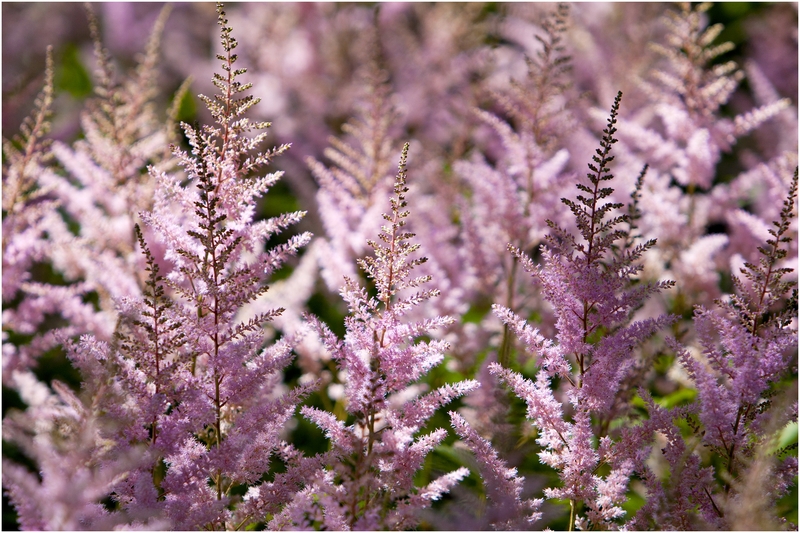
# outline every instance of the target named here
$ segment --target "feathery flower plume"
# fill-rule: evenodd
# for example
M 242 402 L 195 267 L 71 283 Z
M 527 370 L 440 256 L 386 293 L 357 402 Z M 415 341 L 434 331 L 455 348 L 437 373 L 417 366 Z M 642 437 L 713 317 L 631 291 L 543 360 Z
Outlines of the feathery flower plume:
M 90 32 L 94 41 L 97 63 L 95 96 L 87 102 L 81 117 L 83 138 L 71 146 L 57 141 L 50 147 L 55 162 L 29 175 L 29 188 L 35 185 L 37 201 L 26 217 L 39 216 L 46 229 L 46 239 L 31 240 L 33 228 L 24 232 L 29 242 L 38 242 L 27 259 L 11 248 L 4 258 L 9 267 L 5 280 L 19 280 L 25 297 L 13 308 L 4 310 L 5 326 L 25 335 L 33 335 L 48 316 L 62 316 L 68 324 L 33 336 L 30 342 L 18 347 L 18 356 L 24 358 L 28 367 L 44 352 L 59 345 L 58 336 L 69 337 L 90 333 L 103 340 L 110 340 L 117 323 L 116 298 L 140 295 L 141 291 L 137 272 L 142 265 L 137 259 L 133 227 L 139 210 L 151 208 L 153 201 L 153 182 L 146 171 L 149 164 L 168 167 L 172 162 L 164 148 L 172 124 L 159 122 L 152 102 L 157 94 L 156 78 L 161 34 L 170 9 L 163 9 L 153 30 L 146 52 L 133 75 L 119 79 L 112 67 L 111 59 L 100 40 L 98 22 L 91 7 L 87 4 Z M 47 264 L 64 281 L 62 286 L 53 286 L 52 280 L 33 279 L 28 271 L 33 261 Z M 41 133 L 45 125 L 42 107 L 33 127 L 31 140 Z M 43 93 L 44 103 L 53 100 L 51 89 Z M 31 158 L 33 145 L 27 144 L 26 155 Z M 15 360 L 8 345 L 8 364 Z M 9 226 L 8 239 L 17 231 Z M 14 269 L 25 269 L 21 275 L 14 275 Z M 8 194 L 18 195 L 13 186 Z
M 33 366 L 39 350 L 24 346 L 17 346 L 7 341 L 9 330 L 26 335 L 33 335 L 44 318 L 44 311 L 33 308 L 27 312 L 18 305 L 14 308 L 8 308 L 11 302 L 31 279 L 30 269 L 35 262 L 44 260 L 47 254 L 46 229 L 47 213 L 55 209 L 56 204 L 38 184 L 37 178 L 45 169 L 50 155 L 49 148 L 50 143 L 44 138 L 50 127 L 49 116 L 53 98 L 53 69 L 52 49 L 48 48 L 46 57 L 45 84 L 35 102 L 33 114 L 26 118 L 21 126 L 19 135 L 13 139 L 3 139 L 2 196 L 3 219 L 2 224 L 2 264 L 3 270 L 2 289 L 3 311 L 3 378 L 5 384 L 14 372 Z
M 281 431 L 305 390 L 301 387 L 281 396 L 275 390 L 291 357 L 291 339 L 283 339 L 266 348 L 262 324 L 283 311 L 279 308 L 238 323 L 237 312 L 268 289 L 262 282 L 311 238 L 307 232 L 290 238 L 288 242 L 262 252 L 264 243 L 273 235 L 302 218 L 302 211 L 255 222 L 255 203 L 280 177 L 280 172 L 257 177 L 250 176 L 288 148 L 287 144 L 267 151 L 260 150 L 270 123 L 252 122 L 243 115 L 260 100 L 251 95 L 240 96 L 252 86 L 237 80 L 247 70 L 235 67 L 237 43 L 220 4 L 218 14 L 223 53 L 216 56 L 222 63 L 222 73 L 214 73 L 213 82 L 220 92 L 212 98 L 200 95 L 217 124 L 200 128 L 182 125 L 192 147 L 191 155 L 175 147 L 173 152 L 189 178 L 189 187 L 182 186 L 183 177 L 152 170 L 159 187 L 159 199 L 153 211 L 140 214 L 165 250 L 164 256 L 171 268 L 164 278 L 178 305 L 173 306 L 176 329 L 162 328 L 164 335 L 181 335 L 181 348 L 175 359 L 181 363 L 177 370 L 185 384 L 178 405 L 170 404 L 158 431 L 165 435 L 175 432 L 173 448 L 163 450 L 167 471 L 160 486 L 167 514 L 176 527 L 226 526 L 233 520 L 231 491 L 239 484 L 253 484 L 269 469 L 269 456 L 280 444 Z M 145 381 L 157 381 L 158 366 L 151 366 Z M 249 517 L 235 517 L 240 523 Z
M 443 317 L 414 321 L 403 318 L 413 309 L 439 294 L 436 289 L 420 289 L 430 280 L 429 276 L 410 277 L 414 268 L 425 262 L 425 257 L 414 257 L 419 246 L 409 241 L 414 235 L 403 230 L 409 213 L 406 208 L 406 162 L 409 145 L 403 148 L 389 213 L 379 235 L 382 242 L 368 241 L 375 254 L 360 261 L 360 267 L 375 284 L 376 294 L 373 298 L 353 280 L 347 278 L 341 294 L 351 308 L 345 324 L 347 333 L 341 341 L 320 320 L 312 319 L 312 325 L 346 377 L 345 386 L 346 409 L 354 423 L 346 425 L 331 414 L 309 407 L 304 407 L 302 413 L 324 431 L 333 444 L 326 461 L 334 475 L 315 479 L 315 500 L 293 501 L 280 518 L 293 527 L 314 527 L 320 518 L 324 526 L 357 529 L 408 528 L 417 524 L 416 513 L 429 505 L 468 473 L 462 468 L 441 477 L 425 487 L 414 486 L 414 473 L 420 469 L 427 454 L 446 437 L 446 430 L 440 428 L 429 434 L 414 437 L 439 407 L 475 388 L 476 382 L 468 380 L 444 386 L 416 398 L 419 388 L 414 383 L 441 361 L 449 345 L 441 340 L 419 341 L 419 337 L 450 323 L 451 319 Z
M 742 224 L 739 209 L 751 193 L 736 185 L 738 177 L 728 186 L 720 173 L 723 155 L 732 151 L 738 140 L 751 133 L 759 131 L 764 123 L 789 111 L 791 102 L 787 99 L 771 98 L 758 107 L 729 118 L 721 107 L 735 104 L 734 93 L 745 75 L 734 61 L 723 61 L 723 56 L 735 48 L 732 42 L 716 43 L 724 28 L 722 24 L 707 25 L 709 3 L 695 4 L 683 3 L 676 9 L 668 9 L 661 20 L 666 32 L 664 41 L 651 43 L 651 49 L 663 59 L 656 64 L 649 81 L 642 84 L 650 101 L 638 111 L 638 120 L 623 121 L 622 143 L 630 153 L 647 161 L 651 167 L 649 182 L 642 199 L 643 209 L 650 215 L 643 219 L 643 234 L 658 235 L 660 245 L 652 264 L 656 270 L 650 276 L 675 278 L 679 287 L 677 297 L 669 304 L 676 314 L 689 314 L 694 304 L 708 305 L 721 294 L 719 270 L 726 257 L 736 253 Z M 751 154 L 740 159 L 745 169 L 753 165 Z M 727 235 L 718 231 L 720 223 L 733 228 Z M 733 154 L 748 153 L 746 145 Z M 782 158 L 786 154 L 778 153 L 775 157 Z
M 570 501 L 570 527 L 611 526 L 625 513 L 621 507 L 635 463 L 613 452 L 618 443 L 609 438 L 611 421 L 622 414 L 615 399 L 635 363 L 635 348 L 673 320 L 667 316 L 630 322 L 632 313 L 652 294 L 672 287 L 672 281 L 653 284 L 633 283 L 633 278 L 642 270 L 638 260 L 655 244 L 654 239 L 637 245 L 630 242 L 629 233 L 619 228 L 620 223 L 630 222 L 630 214 L 614 214 L 624 205 L 607 201 L 614 190 L 604 184 L 614 178 L 608 166 L 615 157 L 610 153 L 614 143 L 621 93 L 617 94 L 597 152 L 589 166 L 588 183 L 578 183 L 577 200 L 561 199 L 576 219 L 579 236 L 548 220 L 551 232 L 543 249 L 544 265 L 538 267 L 520 250 L 509 244 L 509 248 L 542 287 L 545 299 L 552 304 L 557 318 L 555 342 L 545 338 L 509 309 L 495 304 L 494 311 L 521 339 L 530 353 L 538 357 L 540 367 L 535 383 L 496 363 L 489 368 L 528 404 L 528 417 L 540 432 L 537 441 L 544 447 L 539 459 L 559 471 L 563 487 L 544 489 L 547 498 L 562 498 Z M 550 384 L 556 376 L 566 385 L 572 416 L 555 396 Z M 604 478 L 596 474 L 604 463 L 610 464 L 611 472 Z M 613 245 L 622 239 L 628 246 L 615 253 Z
M 493 97 L 509 118 L 505 118 L 484 110 L 476 110 L 477 118 L 490 128 L 501 141 L 502 150 L 499 155 L 490 154 L 497 162 L 491 165 L 485 155 L 477 154 L 470 160 L 456 162 L 455 169 L 472 193 L 472 201 L 463 205 L 463 228 L 468 264 L 472 269 L 483 291 L 496 301 L 502 300 L 505 306 L 516 311 L 527 296 L 517 277 L 518 264 L 503 249 L 506 242 L 526 251 L 535 249 L 543 240 L 547 219 L 558 220 L 557 199 L 565 193 L 562 176 L 569 159 L 567 150 L 557 148 L 557 140 L 570 119 L 564 109 L 570 63 L 564 44 L 564 36 L 568 25 L 569 7 L 561 3 L 557 9 L 542 19 L 543 37 L 536 36 L 541 48 L 535 57 L 525 57 L 528 68 L 527 77 L 522 81 L 512 80 L 508 91 L 494 91 Z M 504 365 L 508 365 L 512 339 L 506 326 L 497 359 Z
M 136 226 L 132 229 L 143 253 L 148 275 L 141 295 L 117 296 L 121 318 L 116 337 L 110 342 L 88 336 L 68 345 L 68 355 L 85 379 L 84 390 L 102 414 L 91 457 L 103 473 L 123 471 L 125 475 L 92 487 L 91 499 L 110 494 L 121 512 L 139 519 L 156 518 L 180 529 L 241 527 L 262 518 L 236 512 L 238 487 L 256 484 L 267 471 L 274 451 L 291 454 L 281 439 L 284 427 L 308 386 L 281 393 L 282 370 L 291 360 L 291 338 L 265 346 L 266 336 L 262 324 L 281 312 L 280 308 L 239 322 L 236 317 L 241 307 L 266 291 L 264 280 L 311 238 L 303 233 L 276 247 L 263 250 L 268 238 L 302 218 L 302 211 L 255 222 L 255 203 L 279 178 L 281 173 L 251 176 L 289 146 L 261 151 L 268 123 L 253 123 L 244 115 L 259 99 L 241 95 L 251 87 L 237 80 L 247 69 L 236 68 L 235 42 L 221 5 L 217 6 L 223 53 L 217 56 L 222 63 L 222 73 L 213 75 L 218 92 L 213 98 L 202 96 L 216 124 L 199 128 L 182 125 L 193 151 L 172 150 L 187 175 L 169 174 L 157 166 L 150 166 L 156 201 L 152 210 L 139 213 L 149 232 L 149 238 Z M 122 468 L 125 458 L 138 449 L 139 461 Z M 150 250 L 156 243 L 163 260 Z
M 708 512 L 706 519 L 723 527 L 733 527 L 729 521 L 730 505 L 737 505 L 734 488 L 748 460 L 774 435 L 764 431 L 771 425 L 781 427 L 790 422 L 796 422 L 796 410 L 773 411 L 771 398 L 780 391 L 780 380 L 797 369 L 797 281 L 784 279 L 793 269 L 778 265 L 788 255 L 789 230 L 795 211 L 798 183 L 798 174 L 796 168 L 779 219 L 773 222 L 766 245 L 758 248 L 760 255 L 758 264 L 746 262 L 740 270 L 742 277 L 733 277 L 736 292 L 726 300 L 717 300 L 717 309 L 696 308 L 694 320 L 705 363 L 691 355 L 689 351 L 676 345 L 681 363 L 697 386 L 698 394 L 698 417 L 702 425 L 702 442 L 721 459 L 720 488 L 707 496 L 713 503 L 714 513 Z M 796 458 L 787 457 L 780 469 L 796 472 Z M 784 483 L 775 492 L 776 500 L 788 486 Z
M 390 104 L 390 89 L 386 73 L 379 68 L 377 57 L 368 64 L 364 79 L 366 86 L 366 99 L 356 119 L 342 126 L 343 132 L 349 136 L 348 142 L 331 136 L 331 146 L 325 150 L 325 156 L 335 164 L 329 168 L 311 157 L 306 161 L 320 187 L 316 197 L 319 211 L 328 236 L 318 254 L 323 278 L 331 291 L 338 291 L 345 277 L 356 278 L 356 261 L 363 258 L 367 251 L 365 244 L 372 228 L 376 226 L 380 217 L 380 200 L 388 193 L 386 184 L 392 174 L 393 130 L 400 118 L 399 112 Z

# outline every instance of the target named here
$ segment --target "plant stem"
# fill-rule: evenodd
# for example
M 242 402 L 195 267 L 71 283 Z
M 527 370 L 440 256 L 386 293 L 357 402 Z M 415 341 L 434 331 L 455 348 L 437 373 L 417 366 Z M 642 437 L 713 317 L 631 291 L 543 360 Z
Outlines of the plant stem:
M 575 512 L 576 508 L 576 503 L 574 499 L 570 499 L 570 516 L 569 520 L 568 531 L 574 531 Z
M 498 363 L 505 368 L 508 368 L 510 363 L 510 357 L 511 339 L 510 328 L 508 324 L 505 324 L 503 330 L 503 335 L 498 359 Z M 514 284 L 516 274 L 517 264 L 517 260 L 512 260 L 509 275 L 507 279 L 507 296 L 506 307 L 514 312 L 513 305 Z

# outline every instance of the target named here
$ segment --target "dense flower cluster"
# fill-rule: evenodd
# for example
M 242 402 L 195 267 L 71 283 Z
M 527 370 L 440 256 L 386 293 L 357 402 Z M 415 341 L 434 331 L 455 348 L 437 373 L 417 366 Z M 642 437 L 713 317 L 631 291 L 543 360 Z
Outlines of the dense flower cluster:
M 3 461 L 4 527 L 31 529 L 328 530 L 439 529 L 793 529 L 797 520 L 797 98 L 797 5 L 759 6 L 740 25 L 773 48 L 751 45 L 740 68 L 712 6 L 645 4 L 244 4 L 216 11 L 216 45 L 195 30 L 212 19 L 206 5 L 182 4 L 161 9 L 122 3 L 84 9 L 96 70 L 77 118 L 59 92 L 76 92 L 62 62 L 84 76 L 81 56 L 47 47 L 43 86 L 18 134 L 3 137 Z M 143 54 L 129 70 L 106 47 L 125 55 L 145 27 L 151 32 Z M 3 5 L 4 16 L 36 19 L 36 11 Z M 4 28 L 4 50 L 19 45 L 17 31 Z M 176 90 L 168 106 L 161 86 L 167 79 Z M 770 38 L 750 19 L 774 26 Z M 216 63 L 198 53 L 214 46 Z M 267 129 L 281 142 L 267 149 Z M 13 111 L 4 87 L 4 116 Z

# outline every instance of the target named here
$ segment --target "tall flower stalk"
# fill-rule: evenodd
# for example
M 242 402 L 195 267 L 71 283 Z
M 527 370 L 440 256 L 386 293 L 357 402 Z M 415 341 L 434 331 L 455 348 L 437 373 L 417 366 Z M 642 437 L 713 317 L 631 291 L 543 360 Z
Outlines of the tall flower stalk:
M 3 139 L 2 196 L 2 260 L 3 272 L 2 289 L 3 311 L 3 379 L 6 384 L 16 370 L 25 370 L 34 365 L 39 350 L 14 346 L 6 341 L 7 332 L 13 330 L 25 334 L 33 334 L 39 325 L 38 321 L 22 313 L 8 310 L 7 305 L 25 289 L 25 284 L 31 281 L 31 265 L 44 259 L 47 251 L 46 232 L 47 213 L 58 204 L 47 195 L 47 190 L 38 186 L 37 178 L 45 169 L 51 156 L 48 141 L 45 137 L 50 127 L 50 117 L 54 94 L 53 80 L 54 76 L 52 49 L 47 50 L 44 87 L 37 98 L 34 111 L 22 124 L 20 135 L 13 139 Z
M 239 498 L 231 492 L 238 486 L 254 484 L 268 471 L 271 452 L 287 446 L 281 442 L 282 431 L 306 388 L 300 387 L 281 395 L 282 369 L 291 361 L 291 339 L 284 338 L 268 346 L 263 324 L 282 311 L 278 309 L 241 321 L 236 318 L 240 308 L 266 291 L 265 279 L 311 238 L 303 233 L 274 248 L 262 249 L 269 238 L 302 218 L 302 211 L 256 222 L 255 203 L 280 177 L 280 173 L 251 176 L 288 147 L 260 151 L 269 123 L 253 123 L 244 115 L 259 100 L 243 93 L 252 87 L 237 80 L 247 70 L 235 67 L 237 45 L 222 9 L 218 6 L 222 50 L 222 73 L 212 79 L 220 92 L 212 97 L 202 97 L 215 121 L 215 126 L 182 127 L 192 147 L 191 153 L 172 148 L 186 175 L 167 173 L 155 166 L 150 169 L 157 186 L 154 210 L 139 213 L 151 236 L 147 239 L 137 225 L 135 233 L 145 258 L 148 275 L 142 297 L 124 297 L 117 300 L 122 319 L 112 343 L 88 335 L 68 347 L 68 355 L 83 375 L 97 405 L 91 412 L 101 420 L 97 434 L 89 433 L 85 437 L 110 441 L 93 460 L 111 473 L 130 450 L 144 450 L 123 478 L 105 486 L 122 511 L 133 517 L 160 517 L 179 529 L 241 527 L 255 518 L 233 514 Z
M 733 282 L 737 292 L 725 300 L 718 300 L 716 309 L 696 308 L 694 318 L 704 361 L 679 347 L 679 359 L 698 388 L 697 416 L 702 426 L 698 426 L 702 442 L 721 460 L 720 487 L 708 486 L 706 494 L 710 502 L 704 517 L 709 523 L 723 527 L 731 527 L 730 517 L 737 502 L 738 482 L 750 461 L 774 436 L 767 428 L 782 427 L 796 419 L 796 408 L 777 411 L 773 408 L 774 398 L 782 388 L 779 381 L 797 370 L 797 281 L 784 279 L 794 269 L 780 265 L 788 254 L 787 247 L 791 240 L 789 233 L 797 198 L 798 174 L 796 168 L 779 219 L 774 222 L 765 245 L 757 249 L 760 255 L 758 264 L 746 262 Z M 797 471 L 797 457 L 787 456 L 774 467 L 774 485 L 769 489 L 775 500 L 784 493 Z
M 325 457 L 330 470 L 320 472 L 311 488 L 286 508 L 275 524 L 282 527 L 330 527 L 354 529 L 408 528 L 418 523 L 418 511 L 431 505 L 468 473 L 464 467 L 451 472 L 422 487 L 414 486 L 414 473 L 422 467 L 425 456 L 447 436 L 442 428 L 415 438 L 437 408 L 475 388 L 478 383 L 468 380 L 444 386 L 416 398 L 421 389 L 415 382 L 441 361 L 449 346 L 442 340 L 421 341 L 416 339 L 448 324 L 453 320 L 442 316 L 413 322 L 405 318 L 409 311 L 439 294 L 436 289 L 420 289 L 431 280 L 429 276 L 411 277 L 413 269 L 427 259 L 415 256 L 419 246 L 410 242 L 414 235 L 403 230 L 409 213 L 406 209 L 406 164 L 408 149 L 407 143 L 403 149 L 389 213 L 382 216 L 386 222 L 378 236 L 382 242 L 368 241 L 375 254 L 360 261 L 360 267 L 375 284 L 376 295 L 372 297 L 353 280 L 347 278 L 341 293 L 350 306 L 345 338 L 341 341 L 320 320 L 312 319 L 312 324 L 342 372 L 346 373 L 345 394 L 349 425 L 329 413 L 305 406 L 302 413 L 326 432 L 332 447 Z
M 538 358 L 539 368 L 534 382 L 496 363 L 489 368 L 528 404 L 527 416 L 539 430 L 540 460 L 559 471 L 562 487 L 545 489 L 546 497 L 566 499 L 570 502 L 569 527 L 610 526 L 625 513 L 619 505 L 625 500 L 626 486 L 636 464 L 624 454 L 614 452 L 619 443 L 609 433 L 611 420 L 624 414 L 615 400 L 624 381 L 636 365 L 635 348 L 672 321 L 665 316 L 631 322 L 631 316 L 652 293 L 671 288 L 672 282 L 649 284 L 633 282 L 640 270 L 639 260 L 656 242 L 652 240 L 615 252 L 613 246 L 619 241 L 628 242 L 628 233 L 618 227 L 631 219 L 628 214 L 615 214 L 624 205 L 606 200 L 614 190 L 605 184 L 613 178 L 609 166 L 614 157 L 612 153 L 621 96 L 619 92 L 614 102 L 600 145 L 589 166 L 588 181 L 576 185 L 580 193 L 575 200 L 561 199 L 575 216 L 578 236 L 550 221 L 551 232 L 543 249 L 544 265 L 537 266 L 517 248 L 509 247 L 543 289 L 545 299 L 552 304 L 556 317 L 556 340 L 547 339 L 508 308 L 495 304 L 494 311 L 523 342 L 527 351 Z M 559 378 L 570 406 L 563 406 L 553 390 L 553 378 Z M 606 463 L 612 469 L 604 479 L 596 473 Z
M 162 193 L 154 211 L 142 214 L 143 221 L 152 228 L 165 250 L 164 257 L 171 267 L 164 280 L 176 298 L 175 310 L 185 342 L 181 374 L 187 385 L 179 405 L 174 405 L 166 420 L 187 426 L 188 432 L 175 440 L 175 448 L 164 454 L 168 468 L 162 483 L 167 512 L 176 525 L 226 527 L 231 526 L 231 490 L 239 484 L 256 482 L 268 468 L 270 454 L 279 444 L 280 433 L 304 389 L 296 389 L 281 397 L 274 389 L 281 381 L 281 370 L 291 359 L 291 339 L 283 339 L 267 347 L 263 325 L 282 310 L 261 313 L 241 323 L 236 318 L 240 308 L 268 290 L 263 281 L 311 238 L 306 233 L 292 237 L 286 243 L 265 251 L 261 248 L 270 237 L 303 217 L 302 211 L 255 222 L 255 202 L 281 177 L 279 172 L 260 177 L 251 175 L 289 147 L 285 145 L 261 152 L 268 123 L 250 121 L 245 114 L 259 99 L 243 94 L 252 87 L 237 80 L 247 70 L 235 67 L 237 42 L 220 5 L 218 8 L 223 53 L 218 55 L 223 72 L 214 74 L 213 81 L 220 93 L 201 97 L 217 124 L 199 128 L 182 125 L 192 147 L 191 155 L 175 147 L 174 152 L 189 179 L 189 187 L 180 185 L 184 178 L 153 171 Z
M 457 161 L 455 169 L 472 193 L 472 201 L 463 205 L 463 230 L 468 262 L 483 291 L 491 298 L 502 299 L 506 308 L 520 312 L 527 297 L 518 277 L 518 263 L 503 250 L 506 242 L 527 252 L 533 250 L 541 243 L 545 233 L 545 220 L 558 218 L 558 200 L 564 189 L 562 176 L 569 159 L 568 150 L 559 149 L 556 141 L 568 126 L 570 118 L 565 105 L 568 94 L 570 58 L 566 51 L 565 38 L 569 22 L 569 6 L 561 3 L 556 10 L 543 16 L 541 20 L 542 35 L 535 35 L 541 49 L 534 57 L 525 57 L 527 74 L 524 80 L 512 80 L 505 91 L 494 91 L 493 98 L 508 118 L 483 110 L 475 111 L 477 118 L 492 130 L 501 143 L 499 154 L 477 154 L 469 161 Z M 509 366 L 512 340 L 508 327 L 504 327 L 497 360 L 504 366 Z M 486 155 L 497 161 L 490 165 Z

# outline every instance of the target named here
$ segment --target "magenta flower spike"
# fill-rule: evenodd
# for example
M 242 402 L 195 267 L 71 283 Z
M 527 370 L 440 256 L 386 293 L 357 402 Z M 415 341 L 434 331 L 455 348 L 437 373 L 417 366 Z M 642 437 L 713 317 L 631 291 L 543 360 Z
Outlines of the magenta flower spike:
M 448 434 L 443 428 L 414 438 L 437 409 L 477 387 L 476 381 L 467 380 L 441 387 L 421 396 L 416 382 L 434 366 L 441 362 L 449 346 L 442 340 L 415 341 L 420 335 L 428 335 L 451 322 L 451 318 L 441 317 L 412 321 L 406 318 L 411 310 L 438 295 L 438 290 L 421 288 L 431 280 L 429 276 L 412 277 L 413 269 L 427 260 L 416 255 L 419 245 L 410 242 L 414 235 L 403 230 L 409 213 L 406 209 L 406 161 L 409 145 L 405 144 L 402 154 L 389 213 L 382 216 L 386 222 L 379 235 L 380 242 L 368 241 L 375 253 L 359 262 L 361 268 L 374 283 L 376 294 L 372 297 L 352 279 L 347 278 L 341 294 L 349 306 L 350 314 L 346 319 L 346 336 L 340 340 L 320 321 L 310 316 L 311 324 L 344 375 L 346 409 L 353 422 L 347 425 L 329 413 L 313 408 L 303 408 L 303 414 L 323 430 L 332 443 L 326 460 L 335 477 L 323 476 L 317 480 L 317 501 L 299 522 L 296 506 L 308 504 L 307 497 L 290 505 L 281 518 L 290 527 L 313 527 L 320 519 L 324 525 L 344 524 L 351 529 L 408 528 L 418 523 L 420 510 L 428 507 L 468 473 L 466 469 L 460 468 L 435 480 L 425 487 L 414 486 L 414 474 L 421 468 L 425 458 Z

